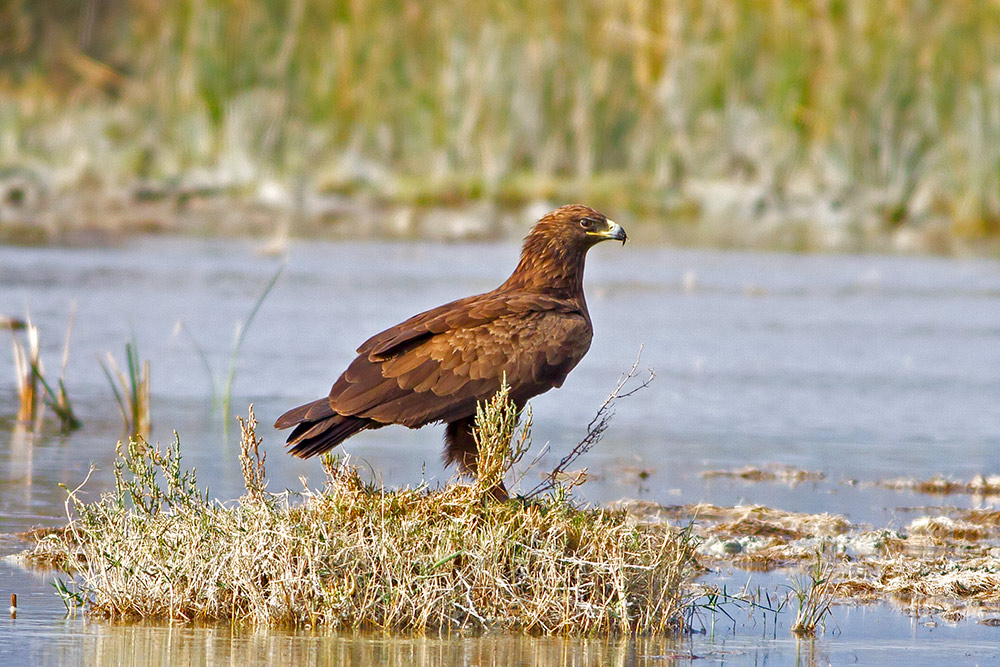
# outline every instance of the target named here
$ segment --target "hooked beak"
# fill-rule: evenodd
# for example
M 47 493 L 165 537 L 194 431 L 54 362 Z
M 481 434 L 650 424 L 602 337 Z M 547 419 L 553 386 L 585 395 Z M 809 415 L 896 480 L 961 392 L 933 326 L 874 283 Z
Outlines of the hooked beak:
M 603 231 L 588 232 L 590 233 L 588 234 L 600 237 L 600 240 L 612 240 L 621 241 L 624 246 L 627 239 L 627 235 L 623 227 L 609 218 L 607 221 L 607 229 Z

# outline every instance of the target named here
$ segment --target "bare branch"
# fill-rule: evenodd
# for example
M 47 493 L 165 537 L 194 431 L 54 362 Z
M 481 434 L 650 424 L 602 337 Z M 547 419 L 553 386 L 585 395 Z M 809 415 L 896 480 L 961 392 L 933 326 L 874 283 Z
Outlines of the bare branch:
M 614 406 L 619 399 L 626 398 L 647 387 L 656 376 L 652 369 L 647 369 L 648 376 L 627 391 L 623 391 L 636 377 L 642 350 L 640 346 L 636 359 L 629 370 L 619 380 L 618 384 L 605 400 L 587 427 L 587 433 L 557 465 L 552 471 L 546 474 L 543 480 L 526 494 L 525 498 L 531 498 L 551 490 L 556 487 L 560 479 L 566 478 L 566 470 L 580 457 L 588 452 L 600 440 L 614 415 Z

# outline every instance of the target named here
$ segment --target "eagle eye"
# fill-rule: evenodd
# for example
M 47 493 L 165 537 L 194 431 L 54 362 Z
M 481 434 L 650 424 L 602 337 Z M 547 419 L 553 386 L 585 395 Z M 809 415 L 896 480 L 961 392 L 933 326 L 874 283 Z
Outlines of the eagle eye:
M 580 225 L 585 229 L 591 229 L 596 222 L 591 218 L 582 218 L 580 221 Z

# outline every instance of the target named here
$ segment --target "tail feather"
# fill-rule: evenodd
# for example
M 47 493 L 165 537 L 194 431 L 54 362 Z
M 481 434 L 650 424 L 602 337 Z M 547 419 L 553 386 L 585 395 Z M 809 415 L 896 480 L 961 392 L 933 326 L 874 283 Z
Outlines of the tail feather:
M 363 430 L 380 427 L 384 424 L 366 418 L 338 414 L 332 408 L 328 399 L 324 398 L 290 410 L 280 417 L 275 423 L 276 429 L 295 427 L 287 439 L 287 444 L 291 447 L 289 453 L 300 458 L 306 458 L 325 453 L 353 435 Z
M 297 425 L 305 421 L 316 421 L 337 414 L 333 409 L 328 398 L 322 398 L 289 410 L 278 418 L 273 426 L 278 429 L 282 429 Z

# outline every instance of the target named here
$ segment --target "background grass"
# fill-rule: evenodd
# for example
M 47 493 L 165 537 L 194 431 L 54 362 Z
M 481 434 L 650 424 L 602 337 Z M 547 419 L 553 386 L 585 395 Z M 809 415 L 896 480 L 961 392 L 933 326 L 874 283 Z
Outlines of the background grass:
M 310 196 L 364 194 L 381 203 L 449 206 L 480 199 L 502 206 L 576 199 L 639 218 L 654 218 L 685 238 L 731 245 L 774 244 L 791 247 L 870 247 L 885 238 L 927 249 L 950 249 L 955 242 L 1000 237 L 1000 7 L 991 2 L 740 0 L 735 1 L 587 0 L 571 3 L 485 2 L 327 2 L 323 0 L 130 0 L 11 0 L 0 11 L 0 167 L 21 187 L 2 192 L 8 209 L 38 199 L 42 208 L 64 188 L 125 200 L 222 192 L 306 210 Z

